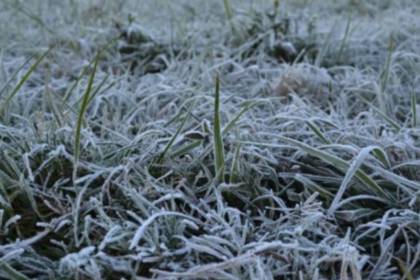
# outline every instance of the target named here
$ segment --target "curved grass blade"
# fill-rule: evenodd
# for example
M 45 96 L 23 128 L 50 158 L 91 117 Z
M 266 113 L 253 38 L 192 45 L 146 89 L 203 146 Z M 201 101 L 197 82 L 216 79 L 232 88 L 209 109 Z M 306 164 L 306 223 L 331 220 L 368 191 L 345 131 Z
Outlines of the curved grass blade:
M 15 95 L 18 93 L 21 88 L 29 78 L 33 72 L 39 65 L 45 57 L 49 54 L 52 49 L 53 48 L 50 48 L 35 61 L 35 62 L 28 70 L 20 80 L 11 93 L 6 98 L 4 102 L 1 106 L 0 109 L 0 113 L 3 113 L 6 108 Z
M 23 68 L 26 65 L 37 55 L 34 55 L 30 57 L 29 58 L 14 71 L 11 76 L 6 82 L 2 88 L 0 90 L 0 96 L 2 95 L 5 90 L 6 92 L 6 90 L 9 85 L 17 75 Z
M 308 121 L 306 122 L 308 126 L 320 139 L 324 144 L 331 144 L 331 143 L 321 131 L 317 125 L 313 122 L 312 121 Z
M 282 136 L 278 136 L 282 141 L 286 142 L 298 147 L 307 153 L 315 157 L 317 157 L 326 162 L 335 166 L 344 172 L 348 171 L 351 165 L 346 161 L 336 156 L 312 147 L 306 144 L 296 140 Z M 354 175 L 368 187 L 374 192 L 382 197 L 387 198 L 392 201 L 395 200 L 386 192 L 372 179 L 361 169 L 356 170 Z
M 347 170 L 346 174 L 330 206 L 330 207 L 327 212 L 330 217 L 336 210 L 339 203 L 339 202 L 344 194 L 345 191 L 349 185 L 352 179 L 355 175 L 357 171 L 359 171 L 361 166 L 366 159 L 369 155 L 372 150 L 377 147 L 367 147 L 362 149 L 359 153 L 354 159 Z

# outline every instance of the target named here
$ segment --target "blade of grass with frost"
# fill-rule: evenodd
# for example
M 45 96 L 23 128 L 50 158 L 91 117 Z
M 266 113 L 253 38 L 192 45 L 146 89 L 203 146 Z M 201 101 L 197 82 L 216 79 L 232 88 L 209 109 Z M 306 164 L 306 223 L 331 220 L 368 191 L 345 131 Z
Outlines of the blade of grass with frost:
M 223 128 L 222 133 L 223 134 L 225 134 L 230 131 L 241 117 L 244 114 L 259 102 L 257 101 L 258 102 L 253 102 L 247 103 L 244 107 L 233 119 L 229 121 L 227 125 Z
M 378 94 L 378 99 L 380 107 L 380 109 L 384 115 L 388 116 L 387 103 L 387 99 L 385 95 L 385 91 L 386 91 L 389 79 L 389 74 L 392 61 L 392 56 L 394 49 L 394 45 L 395 45 L 392 33 L 389 40 L 388 51 L 388 55 L 385 64 L 384 69 L 383 69 L 381 74 L 380 75 L 380 88 Z
M 213 131 L 214 143 L 215 173 L 219 173 L 219 177 L 218 180 L 222 182 L 224 175 L 223 168 L 224 170 L 224 147 L 223 143 L 221 127 L 220 108 L 220 80 L 218 75 L 216 78 L 215 94 L 214 109 L 214 122 Z
M 335 28 L 336 24 L 333 24 L 333 26 L 330 31 L 329 33 L 328 33 L 323 45 L 322 45 L 318 54 L 315 61 L 314 65 L 318 67 L 320 67 L 321 64 L 324 57 L 328 50 L 332 35 Z
M 416 93 L 413 89 L 411 96 L 411 101 L 412 119 L 412 128 L 416 128 L 417 126 L 417 98 Z
M 7 279 L 14 280 L 30 280 L 29 278 L 20 272 L 15 269 L 7 263 L 1 260 L 0 261 L 0 268 L 2 272 L 0 272 L 4 275 L 6 275 Z
M 414 280 L 415 280 L 413 274 L 403 261 L 399 258 L 395 257 L 395 258 L 403 276 L 401 279 Z
M 280 5 L 280 0 L 273 0 L 274 17 L 274 19 L 276 19 Z
M 321 140 L 323 142 L 326 144 L 331 144 L 331 143 L 325 136 L 321 131 L 317 125 L 313 122 L 312 121 L 308 121 L 306 122 L 309 127 Z
M 349 34 L 351 22 L 351 14 L 350 12 L 345 29 L 344 36 L 341 42 L 337 56 L 337 62 L 340 63 L 341 57 L 344 50 L 347 39 Z
M 11 76 L 0 90 L 0 97 L 10 84 L 17 75 L 23 68 L 26 65 L 37 55 L 34 55 L 30 57 L 13 72 Z
M 51 109 L 51 113 L 52 111 L 55 120 L 58 127 L 62 127 L 64 122 L 61 120 L 65 118 L 64 117 L 61 110 L 58 109 L 56 104 L 53 99 L 52 96 L 51 90 L 47 87 L 46 88 L 46 92 L 45 90 L 47 104 Z
M 226 126 L 222 129 L 222 135 L 224 135 L 228 133 L 234 126 L 240 118 L 240 117 L 254 106 L 260 102 L 261 101 L 257 101 L 255 102 L 247 103 L 243 109 L 239 112 L 237 114 L 234 118 L 230 120 Z M 194 160 L 194 164 L 200 160 L 201 159 L 207 156 L 211 151 L 211 146 L 208 146 L 202 154 Z M 190 144 L 189 144 L 184 148 L 189 148 L 191 144 L 191 148 L 194 148 L 198 146 L 202 142 L 200 141 L 201 142 Z M 182 149 L 181 147 L 180 150 Z
M 240 36 L 238 36 L 239 34 L 233 21 L 233 14 L 231 6 L 229 0 L 223 0 L 224 8 L 226 17 L 230 25 L 233 35 L 238 38 Z
M 293 178 L 302 184 L 306 187 L 310 188 L 319 193 L 322 198 L 330 200 L 333 199 L 334 195 L 335 194 L 333 194 L 315 182 L 301 174 L 296 174 Z
M 240 144 L 236 147 L 234 157 L 232 163 L 231 168 L 229 181 L 231 184 L 236 183 L 238 179 L 239 168 L 240 150 L 241 146 Z
M 49 25 L 45 24 L 41 17 L 31 13 L 25 9 L 26 8 L 22 6 L 19 1 L 15 1 L 13 6 L 11 7 L 13 8 L 17 11 L 28 17 L 28 18 L 32 20 L 51 34 L 54 34 L 54 30 L 47 26 Z
M 0 113 L 3 113 L 3 110 L 7 109 L 7 107 L 10 102 L 29 78 L 33 72 L 39 65 L 45 57 L 49 54 L 52 49 L 53 48 L 50 48 L 35 61 L 35 62 L 28 70 L 20 80 L 11 93 L 6 98 L 3 104 L 1 104 L 0 111 Z
M 71 95 L 71 94 L 73 91 L 77 86 L 82 78 L 87 73 L 87 69 L 88 71 L 90 65 L 88 65 L 84 67 L 83 68 L 80 72 L 80 73 L 76 78 L 74 82 L 72 84 L 66 91 L 63 98 L 63 103 L 66 103 Z
M 164 150 L 159 157 L 157 163 L 162 163 L 163 160 L 165 156 L 169 150 L 172 146 L 176 139 L 178 137 L 182 130 L 187 120 L 189 115 L 187 114 L 184 118 L 181 124 L 174 135 L 172 137 L 166 146 Z
M 372 154 L 380 161 L 385 168 L 391 168 L 391 163 L 385 151 L 382 149 L 378 147 L 374 147 L 372 150 Z
M 368 100 L 361 96 L 359 96 L 367 105 L 384 118 L 385 121 L 393 127 L 396 131 L 397 132 L 401 130 L 402 128 L 400 125 L 390 118 L 382 111 L 376 107 L 370 102 Z
M 202 142 L 202 140 L 197 140 L 184 146 L 179 148 L 180 149 L 175 150 L 171 155 L 171 157 L 175 158 L 185 154 L 194 149 L 198 147 L 199 147 Z
M 75 157 L 75 168 L 74 172 L 77 172 L 77 162 L 79 161 L 80 153 L 80 149 L 81 131 L 84 115 L 86 111 L 89 104 L 90 97 L 91 91 L 92 93 L 93 84 L 97 67 L 99 57 L 96 57 L 95 60 L 94 64 L 93 69 L 90 75 L 87 87 L 83 96 L 81 107 L 80 107 L 76 126 L 75 135 L 74 149 Z
M 348 169 L 340 187 L 337 192 L 334 199 L 329 208 L 327 213 L 330 217 L 336 211 L 337 207 L 338 204 L 344 194 L 352 179 L 356 174 L 356 172 L 361 169 L 360 168 L 363 163 L 369 155 L 372 150 L 377 148 L 375 147 L 370 146 L 370 147 L 363 148 L 359 153 L 353 160 Z

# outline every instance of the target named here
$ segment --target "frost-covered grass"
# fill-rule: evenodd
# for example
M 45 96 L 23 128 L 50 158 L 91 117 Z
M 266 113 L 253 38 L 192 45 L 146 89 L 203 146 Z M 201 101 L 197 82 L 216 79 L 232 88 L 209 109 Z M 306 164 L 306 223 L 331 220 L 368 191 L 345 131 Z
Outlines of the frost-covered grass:
M 340 0 L 258 0 L 156 0 L 152 1 L 122 0 L 2 0 L 0 7 L 0 279 L 416 279 L 420 279 L 420 143 L 420 51 L 420 7 L 417 0 Z

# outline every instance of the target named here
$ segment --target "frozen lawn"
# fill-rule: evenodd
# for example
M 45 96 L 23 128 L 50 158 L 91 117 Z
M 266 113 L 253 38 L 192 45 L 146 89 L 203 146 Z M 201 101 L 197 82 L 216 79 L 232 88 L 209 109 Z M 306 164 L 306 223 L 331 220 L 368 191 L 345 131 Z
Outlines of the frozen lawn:
M 0 5 L 0 279 L 310 279 L 420 279 L 420 105 L 420 8 L 418 0 L 312 0 L 88 0 L 1 0 Z

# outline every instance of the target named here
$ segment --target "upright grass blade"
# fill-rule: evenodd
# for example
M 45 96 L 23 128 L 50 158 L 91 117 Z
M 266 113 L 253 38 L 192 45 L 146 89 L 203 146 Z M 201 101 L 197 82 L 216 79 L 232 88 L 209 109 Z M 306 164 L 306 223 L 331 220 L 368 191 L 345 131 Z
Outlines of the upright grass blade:
M 416 128 L 417 126 L 417 99 L 416 92 L 413 90 L 411 94 L 411 101 L 412 119 L 412 128 Z
M 275 20 L 278 14 L 279 9 L 280 5 L 280 0 L 273 0 L 274 17 L 274 21 Z
M 317 135 L 324 144 L 331 144 L 331 143 L 326 137 L 315 123 L 311 121 L 307 121 L 307 124 L 310 129 Z
M 187 114 L 184 118 L 181 124 L 175 133 L 167 144 L 164 150 L 159 157 L 157 161 L 158 164 L 162 163 L 163 160 L 165 156 L 169 150 L 172 146 L 176 139 L 178 137 L 182 130 L 185 124 L 188 119 L 189 114 Z M 180 114 L 179 116 L 181 116 Z
M 4 110 L 6 110 L 10 102 L 29 78 L 34 71 L 39 65 L 45 57 L 49 54 L 52 49 L 53 48 L 50 48 L 35 61 L 35 62 L 28 70 L 20 80 L 13 90 L 12 91 L 6 98 L 4 102 L 0 106 L 0 114 L 4 113 Z
M 330 44 L 334 29 L 335 29 L 335 23 L 325 39 L 324 43 L 321 47 L 319 52 L 315 60 L 314 66 L 320 67 L 321 64 L 328 50 Z
M 84 116 L 89 104 L 91 92 L 92 92 L 95 75 L 99 58 L 98 55 L 95 59 L 94 65 L 88 81 L 88 84 L 84 93 L 82 103 L 79 110 L 78 116 L 75 133 L 74 152 L 75 162 L 74 171 L 74 175 L 78 175 L 77 174 L 77 164 L 79 160 L 80 154 L 80 148 L 81 132 L 83 121 Z M 74 177 L 75 180 L 75 176 Z
M 218 181 L 223 181 L 224 175 L 223 168 L 224 170 L 224 147 L 223 143 L 221 126 L 220 107 L 220 80 L 218 75 L 216 78 L 215 94 L 214 109 L 214 124 L 213 129 L 214 145 L 215 173 L 219 175 Z
M 225 13 L 227 20 L 228 21 L 233 35 L 237 38 L 239 37 L 239 34 L 237 29 L 233 21 L 233 14 L 231 6 L 229 0 L 223 0 L 224 7 Z
M 387 87 L 389 79 L 389 74 L 392 62 L 392 55 L 394 51 L 395 45 L 394 39 L 392 33 L 389 40 L 388 49 L 388 55 L 383 69 L 380 75 L 380 88 L 378 94 L 378 99 L 380 107 L 381 110 L 384 115 L 388 116 L 388 109 L 387 99 L 385 94 Z
M 239 167 L 240 151 L 241 145 L 239 144 L 236 148 L 231 167 L 229 182 L 229 183 L 233 184 L 237 182 L 238 180 Z
M 252 102 L 245 104 L 241 110 L 223 127 L 221 135 L 226 135 L 229 131 L 235 127 L 235 125 L 243 114 L 244 114 L 249 110 L 255 105 L 258 104 L 258 100 L 257 102 Z M 202 142 L 202 140 L 198 140 L 188 144 L 178 149 L 172 153 L 171 157 L 177 157 L 181 155 L 186 153 L 191 150 L 198 147 Z M 211 151 L 211 146 L 208 146 L 205 150 L 200 157 L 195 159 L 197 161 L 208 155 Z
M 11 76 L 3 86 L 0 90 L 0 98 L 4 91 L 5 92 L 9 85 L 17 75 L 23 67 L 29 63 L 35 56 L 34 54 L 33 56 L 29 57 L 29 58 L 14 71 Z
M 341 42 L 337 56 L 337 62 L 340 63 L 341 57 L 342 56 L 349 33 L 351 24 L 351 13 L 350 13 L 346 24 L 344 36 Z

